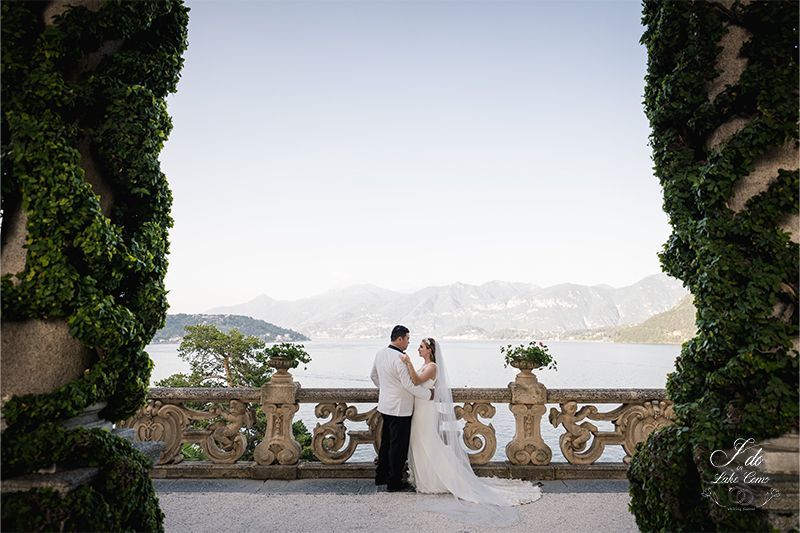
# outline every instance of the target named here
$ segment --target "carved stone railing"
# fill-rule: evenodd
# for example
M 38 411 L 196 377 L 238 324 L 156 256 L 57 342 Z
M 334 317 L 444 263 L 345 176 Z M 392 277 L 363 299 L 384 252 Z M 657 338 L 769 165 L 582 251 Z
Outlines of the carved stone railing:
M 131 419 L 116 425 L 133 429 L 137 440 L 144 441 L 165 441 L 165 447 L 158 464 L 175 464 L 183 461 L 181 443 L 197 443 L 212 462 L 226 464 L 235 463 L 243 454 L 247 446 L 246 436 L 240 430 L 253 426 L 254 412 L 250 404 L 260 393 L 260 389 L 222 388 L 150 388 L 147 403 Z M 213 421 L 204 429 L 190 429 L 193 421 Z M 207 410 L 188 408 L 187 404 L 204 403 Z
M 292 422 L 301 404 L 315 404 L 314 413 L 319 422 L 314 426 L 311 446 L 320 463 L 339 466 L 351 458 L 359 445 L 372 445 L 377 452 L 380 445 L 382 419 L 375 406 L 360 413 L 356 404 L 377 404 L 378 389 L 302 389 L 288 371 L 288 362 L 270 360 L 270 365 L 278 369 L 270 382 L 259 388 L 151 388 L 146 405 L 121 426 L 133 428 L 138 440 L 160 440 L 166 443 L 159 465 L 175 464 L 182 461 L 181 443 L 197 443 L 212 463 L 235 464 L 248 446 L 243 429 L 252 427 L 255 420 L 255 406 L 259 404 L 266 418 L 265 435 L 255 435 L 261 442 L 254 448 L 253 457 L 257 465 L 297 465 L 302 449 L 292 434 Z M 554 428 L 563 427 L 564 433 L 559 436 L 560 451 L 570 465 L 591 465 L 597 462 L 607 445 L 621 445 L 626 453 L 622 463 L 628 463 L 636 444 L 657 428 L 671 423 L 674 410 L 663 389 L 546 389 L 529 369 L 523 368 L 508 388 L 461 388 L 452 390 L 456 417 L 464 421 L 463 438 L 472 464 L 477 466 L 489 463 L 497 451 L 497 435 L 491 422 L 499 404 L 507 404 L 515 420 L 515 433 L 504 449 L 511 465 L 550 465 L 553 451 L 542 439 L 541 424 L 547 404 L 558 404 L 550 408 L 549 421 Z M 601 431 L 593 422 L 612 423 L 613 431 Z M 348 423 L 366 423 L 366 430 L 348 429 Z M 613 408 L 602 413 L 596 404 L 613 404 Z M 204 428 L 191 428 L 192 424 L 199 421 Z

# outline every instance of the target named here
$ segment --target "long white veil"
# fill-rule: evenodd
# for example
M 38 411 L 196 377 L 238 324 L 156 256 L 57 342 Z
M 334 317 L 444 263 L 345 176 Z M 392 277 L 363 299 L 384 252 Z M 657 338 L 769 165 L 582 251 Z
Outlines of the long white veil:
M 430 338 L 437 367 L 434 401 L 438 420 L 437 429 L 440 438 L 447 450 L 445 456 L 450 465 L 441 469 L 447 472 L 455 472 L 455 478 L 443 479 L 453 494 L 432 497 L 428 495 L 417 498 L 417 509 L 443 514 L 457 521 L 469 524 L 502 527 L 515 523 L 519 517 L 518 510 L 513 506 L 525 502 L 517 499 L 513 493 L 525 486 L 529 495 L 533 491 L 534 497 L 526 501 L 534 501 L 538 496 L 538 488 L 534 488 L 532 484 L 518 480 L 481 479 L 476 476 L 472 469 L 463 440 L 461 425 L 456 418 L 445 357 L 440 343 Z

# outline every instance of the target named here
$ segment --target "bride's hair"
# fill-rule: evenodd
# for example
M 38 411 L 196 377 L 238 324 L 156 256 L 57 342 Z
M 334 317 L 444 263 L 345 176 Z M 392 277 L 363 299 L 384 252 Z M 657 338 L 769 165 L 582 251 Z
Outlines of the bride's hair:
M 435 356 L 436 354 L 436 344 L 434 339 L 432 338 L 426 338 L 422 340 L 431 351 L 431 357 L 430 355 L 431 362 L 436 362 Z

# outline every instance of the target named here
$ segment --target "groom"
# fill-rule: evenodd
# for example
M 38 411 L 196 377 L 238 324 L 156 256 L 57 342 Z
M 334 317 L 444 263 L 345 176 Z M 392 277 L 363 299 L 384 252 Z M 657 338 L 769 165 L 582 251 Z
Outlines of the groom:
M 403 482 L 402 478 L 408 453 L 412 415 L 415 396 L 426 400 L 433 399 L 433 391 L 413 384 L 405 364 L 400 359 L 409 345 L 410 339 L 409 329 L 404 326 L 398 325 L 393 328 L 389 346 L 377 352 L 371 374 L 372 381 L 379 389 L 379 397 L 377 410 L 382 414 L 383 425 L 375 479 L 376 486 L 386 484 L 388 492 L 395 492 L 413 490 L 408 483 Z

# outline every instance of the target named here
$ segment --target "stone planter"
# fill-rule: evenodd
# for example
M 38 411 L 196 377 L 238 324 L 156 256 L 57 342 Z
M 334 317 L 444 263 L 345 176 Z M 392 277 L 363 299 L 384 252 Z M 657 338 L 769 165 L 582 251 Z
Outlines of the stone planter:
M 270 380 L 274 383 L 292 383 L 293 379 L 292 375 L 289 373 L 289 369 L 293 368 L 294 364 L 293 360 L 285 358 L 269 358 L 267 361 L 270 367 L 274 368 L 276 372 Z
M 511 361 L 510 365 L 521 370 L 525 370 L 529 371 L 535 369 L 542 368 L 540 367 L 544 366 L 528 360 L 519 359 Z
M 517 359 L 510 362 L 511 366 L 520 370 L 516 377 L 516 382 L 532 386 L 538 383 L 538 381 L 535 375 L 532 371 L 541 368 L 543 365 L 527 360 Z

